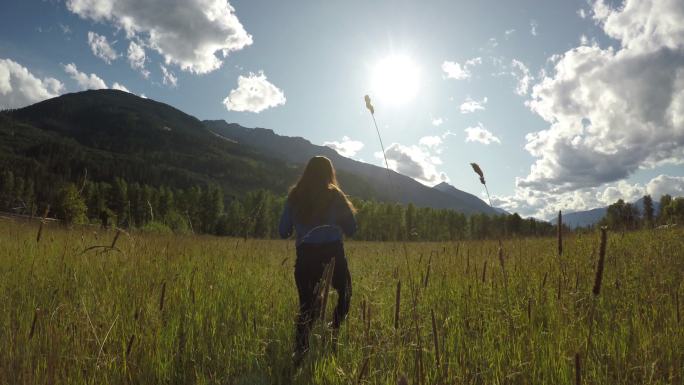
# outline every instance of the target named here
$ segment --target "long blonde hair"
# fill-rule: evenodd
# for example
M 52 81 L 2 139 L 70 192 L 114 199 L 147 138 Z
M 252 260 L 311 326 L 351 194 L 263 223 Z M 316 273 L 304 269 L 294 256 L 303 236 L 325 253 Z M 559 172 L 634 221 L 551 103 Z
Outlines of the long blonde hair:
M 294 216 L 297 220 L 307 224 L 312 224 L 323 219 L 326 214 L 328 209 L 336 199 L 340 199 L 354 212 L 354 207 L 339 186 L 336 176 L 336 173 L 331 161 L 327 157 L 321 156 L 314 156 L 308 162 L 303 173 L 297 182 L 290 190 L 288 197 L 288 201 L 293 211 Z

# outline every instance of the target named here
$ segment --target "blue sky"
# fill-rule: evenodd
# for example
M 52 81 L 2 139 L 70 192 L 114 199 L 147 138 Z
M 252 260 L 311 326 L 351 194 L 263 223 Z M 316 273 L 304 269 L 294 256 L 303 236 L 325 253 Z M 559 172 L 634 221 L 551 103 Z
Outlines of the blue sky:
M 565 1 L 303 1 L 147 0 L 71 0 L 63 1 L 6 1 L 0 22 L 0 107 L 19 107 L 55 95 L 89 88 L 116 87 L 170 104 L 201 119 L 223 119 L 250 127 L 267 127 L 282 135 L 302 136 L 317 144 L 327 143 L 353 158 L 381 165 L 381 153 L 372 122 L 363 104 L 363 94 L 371 93 L 391 167 L 431 186 L 445 180 L 463 190 L 480 195 L 483 189 L 467 163 L 478 162 L 485 171 L 490 189 L 498 205 L 513 211 L 545 217 L 557 209 L 579 210 L 603 205 L 621 197 L 631 201 L 646 193 L 684 195 L 684 70 L 684 28 L 671 21 L 684 16 L 684 5 L 678 0 L 609 2 Z M 408 93 L 400 104 L 391 100 L 399 93 Z M 377 85 L 377 78 L 389 76 L 388 83 Z M 641 33 L 631 32 L 640 24 L 646 26 Z M 418 89 L 406 89 L 412 79 Z

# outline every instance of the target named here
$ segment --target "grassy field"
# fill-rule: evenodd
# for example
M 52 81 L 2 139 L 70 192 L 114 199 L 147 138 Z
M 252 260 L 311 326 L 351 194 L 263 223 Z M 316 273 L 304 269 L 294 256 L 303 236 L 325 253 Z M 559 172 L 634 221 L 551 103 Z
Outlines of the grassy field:
M 397 384 L 402 375 L 412 384 L 575 384 L 578 357 L 582 384 L 684 384 L 684 329 L 681 318 L 684 289 L 684 233 L 681 229 L 623 234 L 609 232 L 601 292 L 592 295 L 599 250 L 599 234 L 566 237 L 563 256 L 559 258 L 555 239 L 525 239 L 504 241 L 502 267 L 496 241 L 449 243 L 346 243 L 353 283 L 352 309 L 335 345 L 323 324 L 317 324 L 308 356 L 299 370 L 290 368 L 297 301 L 293 277 L 294 252 L 292 242 L 145 234 L 120 234 L 113 249 L 92 246 L 111 245 L 116 232 L 84 228 L 69 231 L 52 226 L 46 227 L 37 243 L 37 225 L 2 221 L 0 225 L 0 384 L 357 384 Z M 401 281 L 398 329 L 395 325 L 397 283 Z M 592 339 L 587 343 L 591 323 Z

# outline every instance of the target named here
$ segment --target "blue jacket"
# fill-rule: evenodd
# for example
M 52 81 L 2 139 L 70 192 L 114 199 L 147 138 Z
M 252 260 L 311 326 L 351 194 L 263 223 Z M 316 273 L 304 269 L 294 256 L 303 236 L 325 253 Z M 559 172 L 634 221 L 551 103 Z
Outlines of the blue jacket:
M 279 231 L 281 238 L 285 239 L 291 236 L 294 228 L 296 235 L 296 245 L 298 246 L 303 243 L 311 243 L 316 244 L 329 243 L 342 240 L 342 232 L 348 236 L 353 235 L 356 230 L 356 223 L 353 212 L 342 199 L 333 201 L 324 220 L 314 224 L 305 224 L 298 221 L 294 218 L 290 204 L 286 201 L 279 225 Z

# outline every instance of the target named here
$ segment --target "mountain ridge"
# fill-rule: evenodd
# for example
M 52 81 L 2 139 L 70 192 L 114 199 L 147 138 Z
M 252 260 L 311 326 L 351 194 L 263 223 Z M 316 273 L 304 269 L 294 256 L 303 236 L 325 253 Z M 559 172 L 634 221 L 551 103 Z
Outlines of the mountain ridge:
M 224 120 L 204 120 L 205 125 L 214 132 L 226 138 L 267 151 L 272 155 L 291 162 L 303 164 L 311 157 L 315 155 L 324 155 L 331 159 L 336 169 L 355 174 L 359 176 L 371 184 L 381 200 L 386 201 L 397 201 L 403 204 L 412 203 L 420 207 L 449 208 L 468 214 L 480 212 L 491 214 L 497 213 L 483 201 L 473 195 L 454 188 L 459 194 L 450 194 L 424 185 L 407 176 L 398 173 L 392 170 L 388 174 L 385 168 L 347 158 L 339 154 L 335 150 L 325 146 L 316 145 L 301 137 L 291 137 L 278 135 L 272 129 L 258 128 L 250 129 L 234 123 L 229 123 Z
M 306 161 L 313 155 L 325 155 L 333 161 L 345 191 L 362 199 L 372 199 L 388 202 L 412 203 L 420 207 L 447 208 L 470 214 L 481 212 L 490 214 L 497 213 L 477 197 L 454 188 L 458 194 L 448 194 L 420 183 L 407 176 L 391 171 L 389 183 L 386 169 L 344 157 L 329 147 L 316 145 L 303 138 L 282 136 L 267 128 L 249 128 L 223 121 L 202 121 L 170 105 L 117 90 L 91 90 L 66 94 L 19 109 L 0 113 L 0 165 L 26 173 L 41 173 L 48 181 L 53 173 L 61 173 L 73 179 L 85 171 L 90 179 L 124 177 L 133 182 L 178 185 L 184 187 L 200 184 L 217 183 L 230 195 L 263 188 L 283 195 L 296 179 Z

